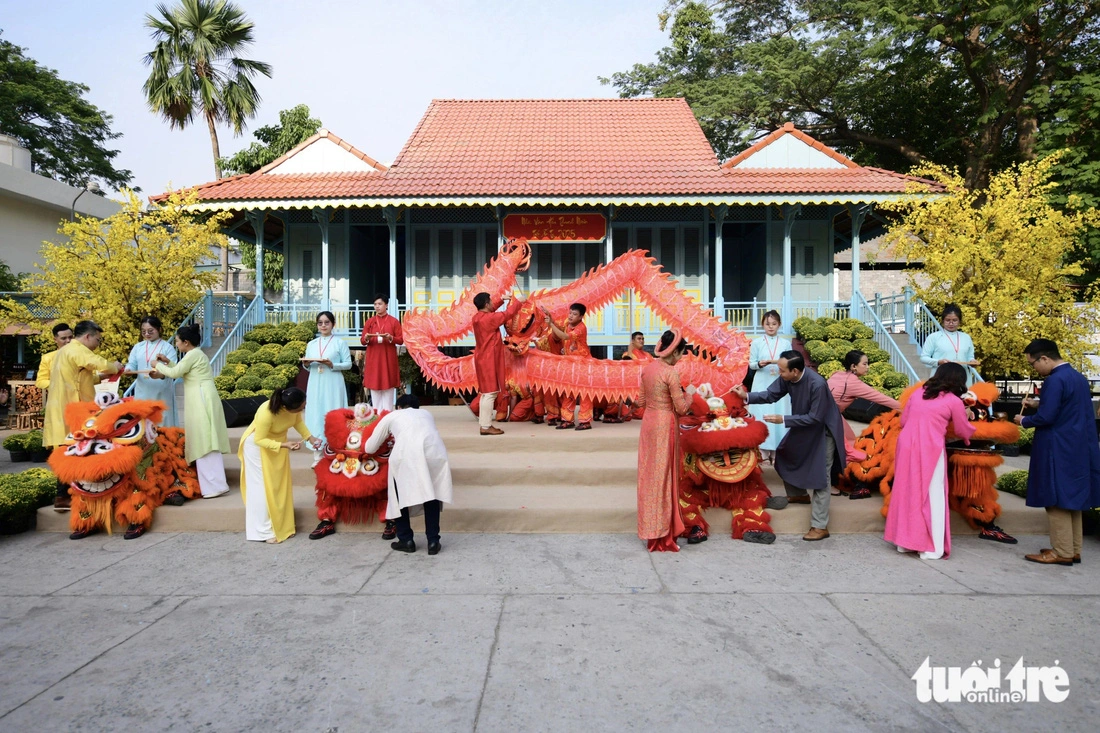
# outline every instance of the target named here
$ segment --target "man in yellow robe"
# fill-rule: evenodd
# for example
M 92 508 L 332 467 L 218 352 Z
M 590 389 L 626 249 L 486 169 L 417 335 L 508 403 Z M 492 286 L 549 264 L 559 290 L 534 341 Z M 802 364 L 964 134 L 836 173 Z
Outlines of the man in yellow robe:
M 58 446 L 64 442 L 68 432 L 64 420 L 65 407 L 70 403 L 93 401 L 95 394 L 95 385 L 99 380 L 99 373 L 116 374 L 124 370 L 124 365 L 118 361 L 110 362 L 93 353 L 100 345 L 102 329 L 92 321 L 86 320 L 76 324 L 71 341 L 55 353 L 51 366 L 43 432 L 43 445 Z M 70 499 L 67 486 L 59 486 L 58 495 L 54 506 L 57 511 L 69 510 Z
M 71 327 L 64 323 L 56 323 L 51 330 L 58 350 L 42 355 L 36 376 L 36 386 L 45 393 L 49 388 L 52 365 L 58 351 L 72 340 L 73 334 Z

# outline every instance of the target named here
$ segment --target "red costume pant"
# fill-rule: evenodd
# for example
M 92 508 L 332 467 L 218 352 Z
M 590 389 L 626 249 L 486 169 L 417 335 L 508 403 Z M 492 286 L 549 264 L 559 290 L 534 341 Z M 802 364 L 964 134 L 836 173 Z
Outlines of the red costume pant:
M 561 406 L 561 412 L 562 420 L 566 422 L 572 422 L 574 419 L 574 412 L 577 405 L 578 399 L 576 395 L 568 394 L 562 397 Z M 580 400 L 580 409 L 577 418 L 577 422 L 582 423 L 590 423 L 593 418 L 593 402 L 591 398 L 582 397 Z

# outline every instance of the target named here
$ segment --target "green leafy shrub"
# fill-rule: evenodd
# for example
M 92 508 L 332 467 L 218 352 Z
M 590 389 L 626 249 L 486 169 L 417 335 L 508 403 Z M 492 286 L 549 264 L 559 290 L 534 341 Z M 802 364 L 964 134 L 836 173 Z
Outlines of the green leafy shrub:
M 274 324 L 268 324 L 264 323 L 257 326 L 242 337 L 247 341 L 252 341 L 262 345 L 270 343 L 277 339 L 279 335 Z
M 241 391 L 254 391 L 260 389 L 262 382 L 261 378 L 250 374 L 246 374 L 238 379 L 236 383 L 234 393 Z
M 1027 490 L 1028 470 L 1014 470 L 1001 475 L 997 480 L 996 487 L 998 490 L 1013 494 L 1026 499 Z
M 865 353 L 870 350 L 879 348 L 877 342 L 870 338 L 857 338 L 852 341 L 855 348 Z
M 852 326 L 851 331 L 853 339 L 873 339 L 874 333 L 873 329 L 865 324 L 856 322 L 858 323 Z
M 225 390 L 219 389 L 218 392 L 219 399 L 224 400 L 232 399 L 233 395 L 231 390 Z
M 226 356 L 226 365 L 245 364 L 250 364 L 251 352 L 238 349 L 231 352 Z
M 288 382 L 283 376 L 276 372 L 274 372 L 263 379 L 261 383 L 262 389 L 269 390 L 281 389 L 287 386 Z
M 905 389 L 904 387 L 898 387 L 894 388 L 889 388 L 883 391 L 895 400 L 898 400 Z
M 852 336 L 851 328 L 843 322 L 837 322 L 827 325 L 825 328 L 826 335 L 828 340 L 837 339 L 850 340 Z
M 819 364 L 817 368 L 818 373 L 824 378 L 827 379 L 835 372 L 844 370 L 841 362 L 837 360 L 829 360 L 822 364 Z
M 892 371 L 892 372 L 885 374 L 883 378 L 883 386 L 888 389 L 899 388 L 904 388 L 908 386 L 909 382 L 908 377 L 905 375 L 896 371 Z
M 221 375 L 230 376 L 236 379 L 243 375 L 247 372 L 248 366 L 241 363 L 236 363 L 232 364 L 227 364 L 222 370 Z
M 1020 427 L 1019 432 L 1019 438 L 1015 444 L 1020 447 L 1022 451 L 1030 452 L 1031 447 L 1033 443 L 1035 428 L 1030 428 Z
M 871 373 L 870 372 L 862 378 L 864 382 L 873 387 L 880 390 L 884 388 L 885 384 L 885 379 L 883 375 Z
M 24 449 L 33 452 L 41 450 L 43 447 L 41 430 L 36 429 L 27 433 L 24 437 Z
M 832 338 L 827 341 L 828 346 L 832 351 L 833 357 L 840 362 L 846 355 L 850 351 L 854 348 L 852 342 L 841 338 Z
M 232 399 L 251 397 L 257 396 L 258 392 L 250 390 L 246 390 L 236 389 L 231 395 Z
M 219 392 L 225 391 L 232 392 L 238 378 L 224 373 L 214 378 L 214 383 Z
M 266 398 L 270 398 L 274 391 L 273 389 L 263 389 L 257 392 L 255 396 L 262 396 Z
M 286 343 L 280 351 L 294 350 L 300 359 L 305 353 L 307 345 L 306 341 L 294 340 Z
M 830 325 L 837 323 L 837 319 L 827 316 L 823 316 L 816 319 L 816 323 L 824 328 L 826 328 Z
M 10 451 L 26 451 L 25 442 L 26 433 L 16 433 L 5 437 L 2 443 L 2 447 Z
M 260 362 L 250 366 L 246 374 L 258 377 L 262 380 L 273 372 L 275 368 L 272 364 Z
M 248 351 L 253 352 L 259 349 L 261 345 L 257 342 L 254 341 L 244 340 L 238 348 L 240 350 Z
M 803 328 L 797 331 L 798 335 L 804 342 L 810 340 L 824 340 L 826 337 L 825 327 L 818 324 L 811 320 L 809 323 L 805 324 Z
M 299 372 L 299 366 L 297 362 L 293 364 L 279 365 L 275 366 L 275 372 L 283 376 L 287 383 L 289 383 L 296 378 Z
M 888 362 L 877 362 L 869 366 L 869 373 L 887 374 L 893 372 L 894 370 L 893 366 Z
M 19 473 L 0 475 L 0 521 L 12 521 L 21 520 L 41 506 L 45 506 L 52 501 L 56 492 L 56 478 L 52 472 L 43 468 L 33 468 Z
M 810 324 L 816 325 L 816 323 L 813 319 L 806 316 L 802 316 L 795 319 L 791 325 L 795 330 L 796 333 L 801 334 L 804 327 Z
M 300 363 L 300 356 L 294 349 L 285 349 L 277 354 L 274 359 L 274 364 L 281 366 L 288 366 Z
M 877 347 L 866 352 L 869 362 L 873 364 L 886 361 L 888 362 L 890 357 L 889 353 L 885 350 Z
M 303 344 L 311 340 L 315 337 L 316 333 L 314 326 L 312 325 L 299 324 L 298 326 L 288 331 L 285 343 L 296 341 L 302 342 Z M 303 352 L 304 354 L 304 345 Z
M 275 358 L 282 349 L 281 345 L 274 343 L 268 343 L 252 354 L 253 358 L 252 364 L 261 362 L 270 364 L 274 364 Z

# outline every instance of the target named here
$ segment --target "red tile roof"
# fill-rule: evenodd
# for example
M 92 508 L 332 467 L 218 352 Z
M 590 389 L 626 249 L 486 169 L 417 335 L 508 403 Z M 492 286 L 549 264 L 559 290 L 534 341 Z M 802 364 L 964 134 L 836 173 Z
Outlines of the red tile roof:
M 763 139 L 722 167 L 686 101 L 680 98 L 655 99 L 501 100 L 434 100 L 398 156 L 388 170 L 330 133 L 329 137 L 376 167 L 377 173 L 283 174 L 269 172 L 279 161 L 254 174 L 211 182 L 195 187 L 202 201 L 337 199 L 429 199 L 513 197 L 653 197 L 747 195 L 901 193 L 918 179 L 879 169 L 861 167 L 788 124 Z M 845 165 L 840 169 L 743 169 L 728 167 L 785 134 L 792 134 Z M 283 157 L 288 159 L 310 143 L 311 139 Z

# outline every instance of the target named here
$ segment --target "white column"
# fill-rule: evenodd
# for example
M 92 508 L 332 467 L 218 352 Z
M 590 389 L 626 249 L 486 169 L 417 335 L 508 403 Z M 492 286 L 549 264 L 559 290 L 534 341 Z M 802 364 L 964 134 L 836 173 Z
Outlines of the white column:
M 728 212 L 728 205 L 722 203 L 715 211 L 716 232 L 715 247 L 714 300 L 714 315 L 722 320 L 725 320 L 724 295 L 724 252 L 723 231 L 724 221 Z
M 398 314 L 397 286 L 396 249 L 397 240 L 396 231 L 396 223 L 397 215 L 394 207 L 386 207 L 383 211 L 388 228 L 389 236 L 389 255 L 388 259 L 389 267 L 389 295 L 391 299 L 390 308 L 394 316 L 400 318 Z
M 329 249 L 329 216 L 330 210 L 326 208 L 314 208 L 312 212 L 321 229 L 322 241 L 322 277 L 323 285 L 321 306 L 324 311 L 330 309 Z
M 850 300 L 853 305 L 856 301 L 855 294 L 860 292 L 860 229 L 871 209 L 870 205 L 849 205 L 848 209 L 852 220 L 851 245 L 852 266 L 851 281 L 851 295 Z M 860 317 L 858 314 L 853 317 Z
M 793 319 L 792 292 L 791 280 L 792 272 L 791 247 L 791 233 L 795 219 L 801 210 L 801 204 L 787 204 L 782 207 L 784 217 L 783 260 L 783 298 L 782 315 L 784 328 L 790 330 Z
M 256 264 L 254 275 L 256 293 L 256 297 L 263 297 L 264 291 L 263 281 L 264 265 L 264 254 L 263 250 L 264 236 L 264 224 L 266 217 L 266 213 L 259 211 L 248 211 L 246 216 L 254 231 L 255 246 L 256 252 L 255 254 Z

